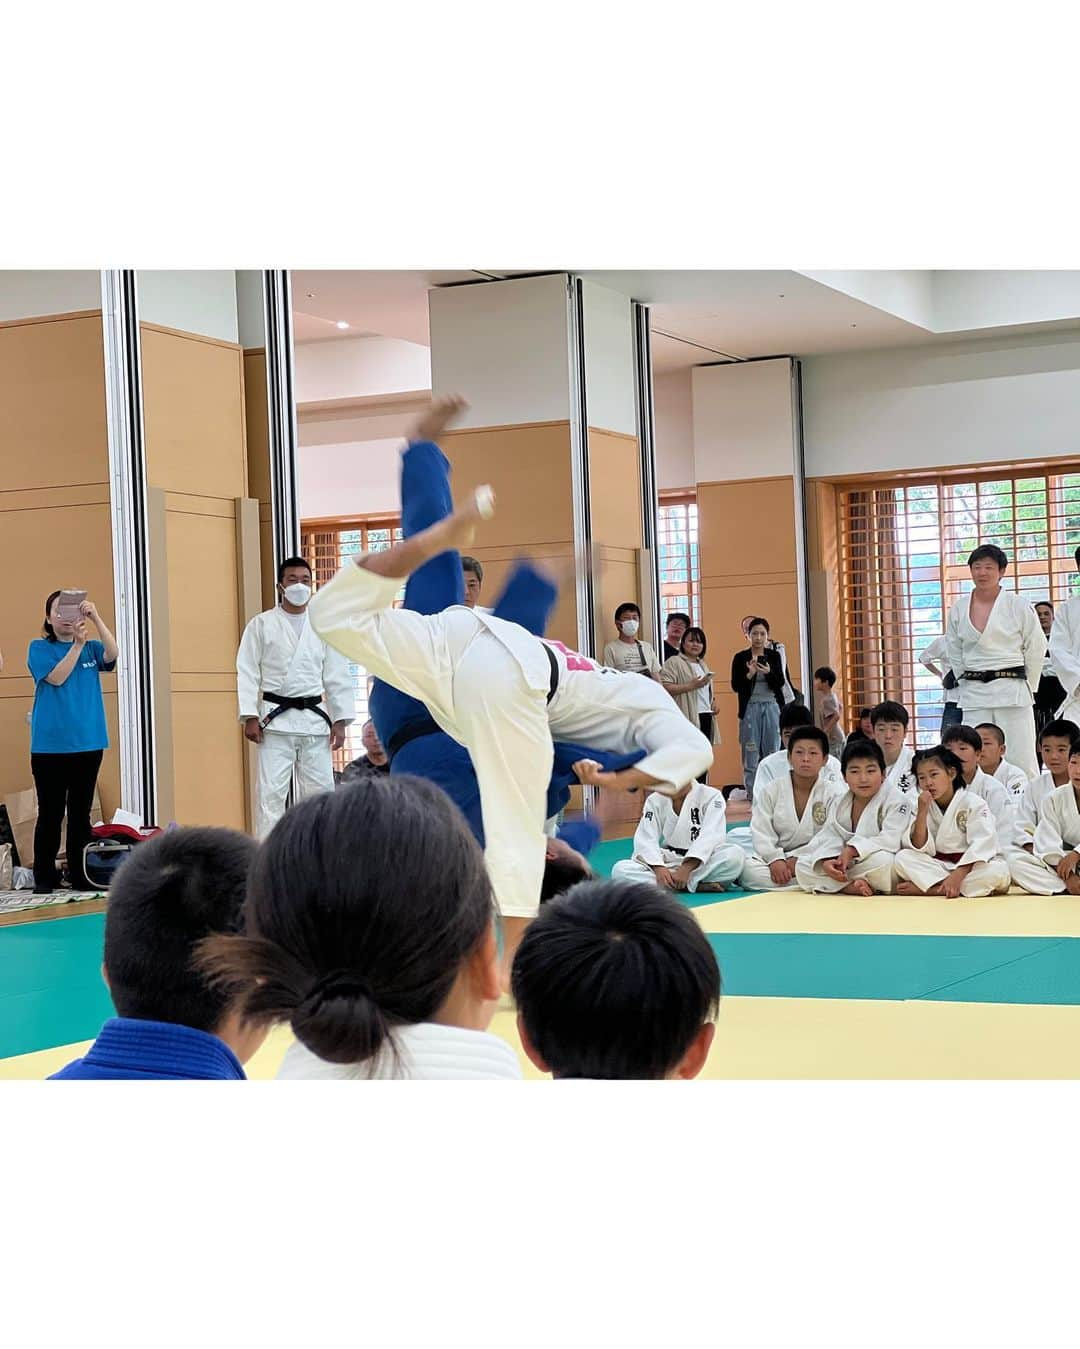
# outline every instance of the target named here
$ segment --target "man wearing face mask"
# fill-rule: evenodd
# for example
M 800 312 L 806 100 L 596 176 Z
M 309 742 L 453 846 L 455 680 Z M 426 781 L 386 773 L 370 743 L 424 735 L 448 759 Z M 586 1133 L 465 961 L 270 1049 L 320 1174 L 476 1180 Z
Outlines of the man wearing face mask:
M 638 606 L 630 601 L 619 605 L 615 613 L 615 622 L 619 634 L 618 639 L 607 643 L 604 649 L 603 664 L 614 669 L 639 673 L 658 680 L 660 668 L 656 653 L 649 643 L 639 639 L 640 613 Z
M 344 744 L 345 729 L 355 718 L 355 701 L 348 661 L 318 637 L 309 624 L 307 610 L 312 592 L 310 567 L 304 559 L 292 556 L 281 563 L 278 572 L 278 606 L 256 616 L 245 629 L 237 656 L 239 715 L 247 739 L 260 746 L 256 801 L 256 834 L 265 838 L 283 813 L 295 772 L 297 799 L 334 789 L 332 753 Z

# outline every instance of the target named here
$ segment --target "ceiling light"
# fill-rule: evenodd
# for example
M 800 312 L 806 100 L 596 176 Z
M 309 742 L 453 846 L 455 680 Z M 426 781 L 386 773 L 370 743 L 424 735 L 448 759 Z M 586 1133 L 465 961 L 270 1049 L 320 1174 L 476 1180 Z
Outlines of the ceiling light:
M 336 321 L 336 327 L 340 330 L 345 330 L 349 328 L 350 324 L 346 321 Z

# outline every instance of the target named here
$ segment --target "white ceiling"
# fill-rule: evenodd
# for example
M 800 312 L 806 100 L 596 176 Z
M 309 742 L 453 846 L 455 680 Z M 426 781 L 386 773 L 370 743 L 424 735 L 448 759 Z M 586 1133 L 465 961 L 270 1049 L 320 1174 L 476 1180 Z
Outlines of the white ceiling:
M 997 273 L 734 271 L 582 271 L 579 275 L 651 305 L 654 367 L 659 374 L 714 361 L 786 354 L 801 356 L 1068 328 L 1080 328 L 1080 273 Z M 306 343 L 374 333 L 429 346 L 427 291 L 430 287 L 519 274 L 499 269 L 448 271 L 296 271 L 292 272 L 295 340 Z M 997 326 L 976 325 L 970 298 L 963 312 L 971 326 L 962 330 L 950 328 L 940 303 L 935 321 L 934 286 L 939 294 L 951 278 L 966 279 L 965 285 L 1011 297 L 1009 305 L 986 305 L 987 320 L 1030 316 L 1034 321 L 997 322 Z M 347 331 L 336 328 L 338 320 L 350 323 Z

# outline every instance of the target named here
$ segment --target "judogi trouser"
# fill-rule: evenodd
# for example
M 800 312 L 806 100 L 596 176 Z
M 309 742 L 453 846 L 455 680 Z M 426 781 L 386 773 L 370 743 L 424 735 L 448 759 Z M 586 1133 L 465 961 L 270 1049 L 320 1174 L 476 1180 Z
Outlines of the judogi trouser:
M 703 883 L 734 885 L 739 879 L 746 857 L 740 846 L 725 843 L 717 846 L 711 852 L 690 875 L 687 888 L 690 893 L 695 893 Z M 617 862 L 612 869 L 612 879 L 626 881 L 639 881 L 656 883 L 656 875 L 647 863 L 631 858 Z M 663 849 L 663 865 L 673 872 L 685 862 L 685 857 L 669 849 Z
M 907 880 L 925 892 L 945 880 L 957 865 L 911 848 L 907 848 L 898 853 L 895 860 L 895 871 L 898 879 Z M 1004 857 L 998 856 L 988 861 L 975 863 L 961 885 L 961 894 L 965 897 L 984 897 L 1007 892 L 1011 883 L 1010 868 Z
M 1009 854 L 1007 859 L 1012 883 L 1030 894 L 1047 896 L 1063 893 L 1066 888 L 1065 883 L 1057 873 L 1056 868 L 1039 858 L 1020 849 L 1014 849 Z
M 847 880 L 839 881 L 823 872 L 821 861 L 815 863 L 808 858 L 798 857 L 796 864 L 796 884 L 810 893 L 839 893 L 854 880 L 865 879 L 876 894 L 891 894 L 893 889 L 893 866 L 896 855 L 883 851 L 878 851 L 855 859 L 847 866 Z
M 265 839 L 284 813 L 290 788 L 294 781 L 297 801 L 335 788 L 329 734 L 300 734 L 274 731 L 273 727 L 268 727 L 258 748 L 258 771 L 256 795 L 256 835 Z

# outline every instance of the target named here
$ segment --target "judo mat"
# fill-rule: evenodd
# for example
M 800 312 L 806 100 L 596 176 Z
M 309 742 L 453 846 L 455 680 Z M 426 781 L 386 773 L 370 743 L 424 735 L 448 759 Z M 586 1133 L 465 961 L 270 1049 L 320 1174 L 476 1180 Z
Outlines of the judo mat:
M 703 1077 L 717 1079 L 884 1079 L 1080 1078 L 1080 898 L 1014 895 L 977 899 L 823 896 L 791 891 L 771 893 L 732 892 L 680 897 L 691 906 L 720 959 L 724 992 L 717 1034 Z M 42 1078 L 82 1052 L 112 1008 L 100 976 L 104 915 L 93 914 L 0 927 L 0 1078 Z M 292 1035 L 278 1028 L 247 1067 L 253 1078 L 273 1078 Z M 629 839 L 600 844 L 591 861 L 601 874 L 631 851 Z M 491 1027 L 521 1053 L 513 1012 L 499 1012 Z M 527 1077 L 541 1077 L 521 1056 Z

